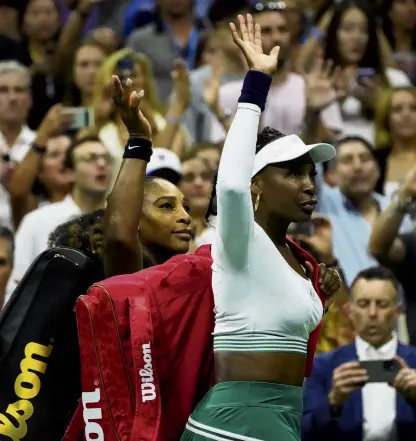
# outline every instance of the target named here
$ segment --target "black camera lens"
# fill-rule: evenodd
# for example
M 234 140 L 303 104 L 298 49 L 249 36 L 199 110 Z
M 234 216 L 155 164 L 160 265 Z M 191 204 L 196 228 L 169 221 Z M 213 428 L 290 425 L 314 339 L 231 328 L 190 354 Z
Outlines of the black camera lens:
M 395 365 L 393 361 L 391 360 L 389 360 L 384 362 L 384 369 L 388 371 L 394 371 Z

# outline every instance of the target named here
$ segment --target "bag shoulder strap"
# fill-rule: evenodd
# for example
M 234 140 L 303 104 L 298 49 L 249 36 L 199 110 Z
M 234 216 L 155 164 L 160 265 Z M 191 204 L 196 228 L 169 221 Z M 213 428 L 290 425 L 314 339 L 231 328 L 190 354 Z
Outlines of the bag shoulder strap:
M 91 440 L 90 436 L 93 432 L 98 440 L 101 434 L 106 441 L 128 441 L 134 416 L 134 395 L 124 354 L 113 303 L 110 295 L 106 289 L 95 284 L 87 295 L 79 298 L 76 305 L 77 322 L 80 346 L 82 385 L 82 401 L 86 438 Z
M 156 362 L 153 351 L 153 327 L 150 303 L 149 298 L 147 293 L 143 291 L 143 295 L 129 298 L 130 306 L 130 326 L 132 346 L 132 352 L 136 376 L 135 380 L 136 388 L 136 416 L 133 426 L 131 439 L 139 441 L 152 441 L 156 439 L 160 423 L 161 409 L 161 401 Z

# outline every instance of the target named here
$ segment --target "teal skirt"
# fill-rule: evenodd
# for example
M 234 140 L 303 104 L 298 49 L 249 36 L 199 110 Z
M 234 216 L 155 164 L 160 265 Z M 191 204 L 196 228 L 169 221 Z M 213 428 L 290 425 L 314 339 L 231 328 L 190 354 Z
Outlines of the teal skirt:
M 302 387 L 260 382 L 224 382 L 216 385 L 210 390 L 198 405 L 189 419 L 180 441 L 197 441 L 206 440 L 229 441 L 301 441 L 301 418 L 303 407 L 303 391 Z

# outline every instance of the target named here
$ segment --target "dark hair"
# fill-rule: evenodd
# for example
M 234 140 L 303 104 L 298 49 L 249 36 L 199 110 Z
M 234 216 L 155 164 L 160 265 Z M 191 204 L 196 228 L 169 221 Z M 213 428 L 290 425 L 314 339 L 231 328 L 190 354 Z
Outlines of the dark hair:
M 374 147 L 369 141 L 364 138 L 360 136 L 350 135 L 352 136 L 346 136 L 339 139 L 334 144 L 337 150 L 344 144 L 351 142 L 358 142 L 362 144 L 371 154 L 375 160 Z
M 285 136 L 286 135 L 277 130 L 267 126 L 257 135 L 256 148 L 256 154 L 260 151 L 267 145 L 272 142 Z M 210 221 L 209 220 L 210 216 L 217 216 L 216 201 L 216 186 L 218 174 L 218 169 L 215 173 L 212 185 L 212 190 L 210 199 L 205 217 L 206 222 Z
M 14 251 L 14 236 L 11 230 L 7 227 L 6 226 L 0 225 L 0 238 L 7 240 L 10 243 L 11 247 L 11 258 L 13 261 Z
M 104 255 L 104 233 L 103 229 L 105 209 L 101 209 L 85 214 L 59 225 L 49 236 L 49 247 L 66 247 L 75 249 L 80 251 L 88 257 L 94 262 L 99 278 L 105 278 L 103 261 Z M 143 268 L 148 268 L 156 264 L 152 259 L 148 251 L 143 247 Z M 148 186 L 150 183 L 151 179 L 148 179 Z
M 381 266 L 375 266 L 366 269 L 360 272 L 355 278 L 351 285 L 351 291 L 356 283 L 357 283 L 359 279 L 372 280 L 381 280 L 390 281 L 393 285 L 396 291 L 399 292 L 400 288 L 400 285 L 393 272 L 389 269 L 385 267 Z
M 144 190 L 144 194 L 145 196 L 156 186 L 157 186 L 160 181 L 164 181 L 166 179 L 156 176 L 146 176 L 144 180 L 144 187 L 143 185 Z
M 147 177 L 151 177 L 158 178 L 168 181 L 177 186 L 179 183 L 182 177 L 182 175 L 176 171 L 170 168 L 161 168 L 151 172 L 153 173 Z
M 382 0 L 378 9 L 378 14 L 382 21 L 382 28 L 385 35 L 393 50 L 395 50 L 397 43 L 393 32 L 393 28 L 391 20 L 389 15 L 393 4 L 394 0 Z M 412 33 L 411 47 L 414 52 L 416 49 L 416 33 L 414 30 Z
M 250 2 L 247 0 L 214 0 L 211 5 L 208 11 L 208 18 L 212 26 L 215 27 L 220 23 L 226 21 L 234 20 L 237 15 L 250 9 Z
M 103 223 L 105 211 L 103 208 L 89 213 L 85 214 L 59 225 L 49 236 L 49 247 L 68 247 L 79 251 L 89 258 L 91 262 L 89 270 L 90 277 L 92 274 L 95 282 L 105 278 L 103 259 L 104 244 L 103 227 Z
M 96 136 L 85 136 L 87 137 L 82 137 L 74 140 L 67 150 L 64 160 L 64 168 L 67 169 L 73 170 L 74 168 L 74 150 L 81 145 L 87 142 L 97 142 L 102 145 L 103 145 L 102 141 Z
M 77 217 L 59 225 L 49 236 L 49 246 L 62 246 L 76 249 L 82 252 L 88 257 L 94 260 L 101 260 L 103 252 L 103 224 L 105 209 L 100 209 Z
M 361 10 L 366 17 L 368 24 L 368 42 L 363 56 L 359 63 L 359 67 L 374 68 L 375 72 L 384 76 L 384 68 L 382 62 L 382 57 L 377 35 L 377 26 L 375 12 L 371 6 L 364 0 L 345 0 L 334 6 L 333 17 L 328 27 L 325 40 L 325 54 L 324 56 L 326 60 L 332 60 L 337 66 L 342 65 L 341 57 L 338 45 L 337 33 L 343 16 L 348 9 L 357 8 Z

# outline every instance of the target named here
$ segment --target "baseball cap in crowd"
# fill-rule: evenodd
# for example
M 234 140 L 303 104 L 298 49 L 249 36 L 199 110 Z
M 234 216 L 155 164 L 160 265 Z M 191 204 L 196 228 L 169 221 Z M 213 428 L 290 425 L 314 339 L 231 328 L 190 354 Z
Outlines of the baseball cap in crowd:
M 147 166 L 146 173 L 147 176 L 151 176 L 158 177 L 165 179 L 171 182 L 176 185 L 178 184 L 182 176 L 182 165 L 180 160 L 177 154 L 171 151 L 164 148 L 153 148 L 153 153 L 149 162 Z
M 253 177 L 269 164 L 284 162 L 293 160 L 309 153 L 313 162 L 318 163 L 325 162 L 335 157 L 336 151 L 332 145 L 323 143 L 307 145 L 296 135 L 288 135 L 271 142 L 261 149 L 255 156 L 255 158 L 252 176 Z

